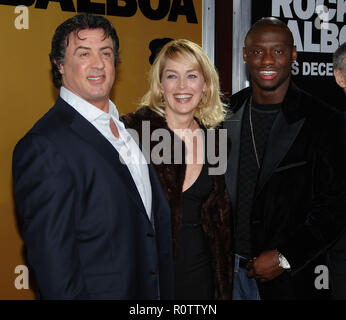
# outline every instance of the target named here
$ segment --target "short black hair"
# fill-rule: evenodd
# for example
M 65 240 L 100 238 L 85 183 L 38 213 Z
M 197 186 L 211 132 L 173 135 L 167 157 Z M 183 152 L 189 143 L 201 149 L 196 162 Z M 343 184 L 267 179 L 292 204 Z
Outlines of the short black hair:
M 149 45 L 149 48 L 151 51 L 152 52 L 149 58 L 149 63 L 152 65 L 154 62 L 156 57 L 164 45 L 169 42 L 173 40 L 172 38 L 158 38 L 152 40 Z
M 344 66 L 346 55 L 346 42 L 345 42 L 334 52 L 333 57 L 333 65 L 334 69 L 338 69 L 342 71 L 344 73 L 346 73 L 345 67 Z
M 67 20 L 57 27 L 53 37 L 51 51 L 49 55 L 52 67 L 52 76 L 54 85 L 59 89 L 62 85 L 62 76 L 57 66 L 64 62 L 66 49 L 69 43 L 69 36 L 73 31 L 77 37 L 79 32 L 80 31 L 86 29 L 103 29 L 105 38 L 111 37 L 114 49 L 114 64 L 117 65 L 119 56 L 118 52 L 119 46 L 119 40 L 115 28 L 107 19 L 102 16 L 97 16 L 87 13 L 81 13 Z
M 255 22 L 252 26 L 247 33 L 245 39 L 245 43 L 251 32 L 252 32 L 259 27 L 266 26 L 276 26 L 281 28 L 286 31 L 290 39 L 290 44 L 292 48 L 294 45 L 294 39 L 291 31 L 285 23 L 281 20 L 277 18 L 273 17 L 263 17 Z

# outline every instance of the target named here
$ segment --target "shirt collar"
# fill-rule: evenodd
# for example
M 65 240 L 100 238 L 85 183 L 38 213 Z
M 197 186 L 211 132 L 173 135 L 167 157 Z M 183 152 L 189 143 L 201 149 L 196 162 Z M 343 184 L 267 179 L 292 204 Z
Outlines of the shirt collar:
M 66 102 L 70 105 L 78 112 L 89 121 L 93 122 L 100 118 L 104 118 L 107 117 L 108 119 L 112 116 L 119 121 L 119 114 L 117 109 L 114 103 L 109 99 L 109 113 L 106 113 L 100 109 L 78 96 L 69 90 L 62 86 L 60 89 L 60 97 Z

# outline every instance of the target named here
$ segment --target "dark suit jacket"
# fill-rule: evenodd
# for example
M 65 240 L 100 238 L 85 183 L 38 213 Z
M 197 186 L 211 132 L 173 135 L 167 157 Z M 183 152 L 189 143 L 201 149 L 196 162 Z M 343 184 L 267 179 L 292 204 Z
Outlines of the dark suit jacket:
M 261 170 L 257 182 L 250 221 L 251 227 L 251 242 L 254 254 L 257 255 L 266 250 L 276 249 L 286 257 L 291 266 L 291 272 L 285 272 L 280 276 L 273 280 L 259 285 L 261 299 L 290 299 L 327 297 L 331 290 L 315 288 L 315 281 L 319 273 L 315 273 L 315 268 L 319 265 L 328 265 L 325 253 L 327 248 L 340 236 L 346 225 L 346 191 L 344 170 L 345 164 L 345 137 L 344 130 L 345 124 L 343 116 L 308 94 L 291 84 L 283 103 L 282 108 L 275 120 L 269 135 Z M 230 104 L 233 113 L 223 126 L 228 129 L 232 145 L 226 176 L 226 181 L 231 197 L 232 205 L 235 206 L 237 201 L 237 175 L 240 145 L 240 133 L 244 107 L 251 94 L 251 89 L 247 88 L 231 97 Z
M 346 300 L 346 233 L 345 231 L 338 241 L 331 247 L 329 251 L 330 263 L 331 267 L 330 269 L 331 273 L 332 289 L 332 300 Z
M 171 230 L 169 206 L 153 168 L 149 165 L 149 170 L 152 187 L 152 213 L 154 217 L 154 228 L 148 217 L 132 177 L 126 166 L 120 163 L 119 155 L 112 146 L 97 129 L 59 97 L 54 107 L 36 123 L 15 148 L 13 159 L 14 193 L 18 214 L 22 222 L 22 235 L 27 248 L 28 260 L 35 272 L 38 283 L 40 297 L 44 299 L 158 299 L 158 288 L 162 299 L 171 299 L 173 295 L 173 272 Z

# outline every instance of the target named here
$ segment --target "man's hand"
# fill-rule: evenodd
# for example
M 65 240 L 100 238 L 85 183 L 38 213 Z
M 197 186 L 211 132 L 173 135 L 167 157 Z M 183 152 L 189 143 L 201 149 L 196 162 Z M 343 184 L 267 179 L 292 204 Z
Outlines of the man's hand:
M 274 279 L 285 271 L 285 269 L 279 266 L 279 262 L 278 253 L 276 250 L 272 250 L 268 251 L 263 251 L 258 257 L 253 259 L 249 261 L 246 267 L 248 271 L 247 276 L 250 278 L 256 278 L 261 282 L 265 282 Z

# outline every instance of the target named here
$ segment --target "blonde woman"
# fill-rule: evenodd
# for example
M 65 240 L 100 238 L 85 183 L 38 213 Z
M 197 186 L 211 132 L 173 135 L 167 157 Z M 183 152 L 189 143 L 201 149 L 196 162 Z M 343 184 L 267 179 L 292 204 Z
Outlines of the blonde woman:
M 217 127 L 224 120 L 225 112 L 220 97 L 219 81 L 218 76 L 208 57 L 201 47 L 191 41 L 181 39 L 168 42 L 158 54 L 150 72 L 150 89 L 142 99 L 141 106 L 137 112 L 125 115 L 123 118 L 129 127 L 137 131 L 144 148 L 149 144 L 151 158 L 171 208 L 172 235 L 175 264 L 175 299 L 231 299 L 231 278 L 232 270 L 230 258 L 230 203 L 223 175 L 210 175 L 212 165 L 209 160 L 208 153 L 215 150 L 220 155 L 218 144 L 219 138 Z M 143 124 L 146 120 L 150 125 L 150 142 L 146 143 L 142 140 L 145 135 Z M 212 140 L 206 138 L 211 131 L 216 134 Z M 226 151 L 227 143 L 222 146 L 222 151 Z

